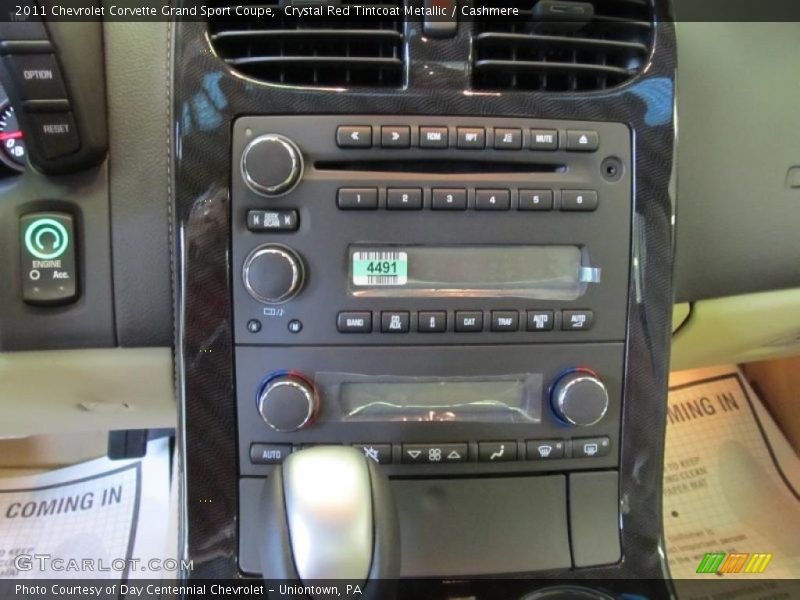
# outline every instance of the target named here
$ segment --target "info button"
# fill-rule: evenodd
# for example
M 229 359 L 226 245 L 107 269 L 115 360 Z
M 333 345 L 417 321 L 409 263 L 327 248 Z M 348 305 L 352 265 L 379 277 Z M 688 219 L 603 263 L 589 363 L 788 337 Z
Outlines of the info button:
M 340 312 L 337 317 L 337 328 L 340 333 L 370 333 L 372 330 L 372 314 L 369 312 Z

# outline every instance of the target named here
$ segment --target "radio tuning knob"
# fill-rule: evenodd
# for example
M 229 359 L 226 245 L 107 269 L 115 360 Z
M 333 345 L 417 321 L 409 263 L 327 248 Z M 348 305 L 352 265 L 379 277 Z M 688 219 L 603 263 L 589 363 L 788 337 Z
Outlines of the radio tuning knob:
M 241 171 L 246 184 L 256 193 L 266 196 L 280 196 L 290 191 L 299 181 L 303 171 L 303 161 L 301 152 L 292 140 L 282 135 L 276 134 L 265 134 L 254 139 L 248 143 L 243 152 L 241 162 Z
M 596 374 L 586 369 L 575 369 L 560 376 L 551 387 L 551 406 L 560 419 L 572 425 L 581 426 L 590 426 L 600 421 L 606 414 L 609 403 L 609 397 L 606 387 Z
M 242 277 L 245 288 L 252 297 L 260 302 L 267 304 L 279 304 L 287 301 L 294 297 L 301 290 L 304 280 L 304 269 L 302 260 L 294 251 L 287 247 L 279 244 L 264 244 L 254 249 L 246 258 L 243 266 Z
M 318 398 L 314 385 L 304 377 L 298 374 L 283 374 L 269 379 L 260 391 L 257 400 L 258 412 L 266 423 L 273 429 L 279 432 L 292 432 L 303 428 L 312 422 L 318 407 Z

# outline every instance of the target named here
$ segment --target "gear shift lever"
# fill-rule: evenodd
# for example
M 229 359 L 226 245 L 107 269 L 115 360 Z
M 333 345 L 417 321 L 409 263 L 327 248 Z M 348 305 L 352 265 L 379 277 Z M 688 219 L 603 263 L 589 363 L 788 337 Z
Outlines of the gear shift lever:
M 360 586 L 363 600 L 391 598 L 395 581 L 399 575 L 400 542 L 396 511 L 388 479 L 375 462 L 367 459 L 355 448 L 340 446 L 319 446 L 291 454 L 266 482 L 262 498 L 262 517 L 261 556 L 262 572 L 265 579 L 307 584 L 316 581 L 338 579 Z

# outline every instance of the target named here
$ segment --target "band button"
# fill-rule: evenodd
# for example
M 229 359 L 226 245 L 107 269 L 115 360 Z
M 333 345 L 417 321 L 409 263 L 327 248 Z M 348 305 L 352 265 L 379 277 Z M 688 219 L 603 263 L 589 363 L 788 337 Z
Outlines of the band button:
M 369 312 L 340 312 L 337 317 L 337 328 L 340 333 L 370 333 L 372 330 L 372 314 Z

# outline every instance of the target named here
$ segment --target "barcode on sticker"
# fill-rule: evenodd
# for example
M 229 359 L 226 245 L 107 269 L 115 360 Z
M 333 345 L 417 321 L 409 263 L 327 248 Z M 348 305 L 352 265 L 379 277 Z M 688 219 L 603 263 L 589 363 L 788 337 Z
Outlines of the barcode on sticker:
M 358 251 L 353 253 L 352 264 L 353 286 L 401 286 L 406 284 L 408 279 L 408 252 L 390 251 Z

